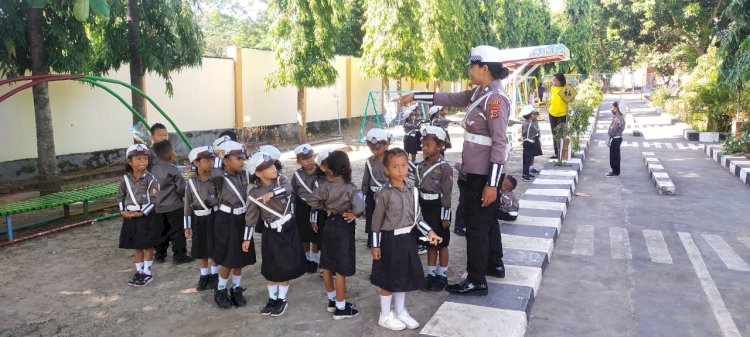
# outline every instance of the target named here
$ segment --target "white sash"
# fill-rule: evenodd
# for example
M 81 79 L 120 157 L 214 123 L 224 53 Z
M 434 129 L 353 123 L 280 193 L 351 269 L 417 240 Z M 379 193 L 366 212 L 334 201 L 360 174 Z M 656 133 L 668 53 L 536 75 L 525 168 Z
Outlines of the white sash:
M 383 184 L 376 179 L 373 174 L 373 170 L 371 165 L 369 159 L 366 161 L 366 165 L 368 169 L 371 179 L 379 188 L 382 188 Z
M 125 182 L 128 194 L 130 197 L 130 198 L 134 205 L 140 208 L 140 206 L 138 202 L 136 201 L 129 179 L 127 175 L 124 175 L 123 178 Z
M 189 185 L 191 190 L 195 197 L 199 202 L 202 208 L 206 211 L 210 210 L 209 209 L 205 204 L 198 193 L 196 188 L 194 184 L 192 179 L 189 179 L 188 182 Z
M 298 171 L 295 171 L 294 174 L 304 189 L 308 191 L 308 193 L 313 193 L 312 189 L 310 189 L 302 179 L 298 173 Z
M 427 176 L 433 170 L 438 166 L 444 163 L 445 163 L 445 161 L 441 159 L 426 170 L 423 175 L 420 175 L 418 166 L 416 166 L 416 171 L 418 179 L 417 187 L 421 186 L 423 178 Z
M 224 176 L 225 181 L 227 182 L 232 190 L 236 195 L 241 202 L 243 206 L 243 208 L 246 208 L 247 206 L 246 202 L 244 200 L 245 198 L 240 194 L 238 190 L 228 177 Z
M 492 90 L 489 90 L 486 94 L 482 95 L 479 99 L 475 100 L 471 105 L 469 105 L 465 111 L 465 115 L 463 119 L 460 124 L 462 128 L 466 129 L 466 124 L 469 114 L 470 110 L 471 111 L 479 105 L 482 101 L 490 96 L 493 92 Z

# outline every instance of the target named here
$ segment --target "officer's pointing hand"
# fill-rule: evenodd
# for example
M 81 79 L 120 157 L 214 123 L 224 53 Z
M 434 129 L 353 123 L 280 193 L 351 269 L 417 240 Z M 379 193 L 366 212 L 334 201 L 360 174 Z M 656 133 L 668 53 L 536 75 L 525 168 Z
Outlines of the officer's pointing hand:
M 405 106 L 414 101 L 414 94 L 412 93 L 405 95 L 399 97 L 392 100 L 394 102 L 398 102 L 401 106 Z
M 482 197 L 482 207 L 486 207 L 494 203 L 497 197 L 497 188 L 495 187 L 489 186 L 485 186 L 483 190 Z

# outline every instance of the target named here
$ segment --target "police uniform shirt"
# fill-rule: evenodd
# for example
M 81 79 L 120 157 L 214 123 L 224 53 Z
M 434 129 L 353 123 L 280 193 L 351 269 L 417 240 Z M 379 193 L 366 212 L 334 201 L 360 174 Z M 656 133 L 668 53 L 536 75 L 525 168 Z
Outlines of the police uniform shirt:
M 479 144 L 464 138 L 462 156 L 462 171 L 468 173 L 487 176 L 487 182 L 489 186 L 499 186 L 502 167 L 505 163 L 505 155 L 508 147 L 506 134 L 510 111 L 510 102 L 502 88 L 499 80 L 495 80 L 485 87 L 479 87 L 458 93 L 447 93 L 417 92 L 413 95 L 415 100 L 445 107 L 468 107 L 478 100 L 478 104 L 468 112 L 465 118 L 465 129 L 467 133 L 484 137 L 489 137 L 491 144 Z
M 453 182 L 453 170 L 449 163 L 440 158 L 438 162 L 430 163 L 426 160 L 421 162 L 417 165 L 419 175 L 417 181 L 420 193 L 436 194 L 440 194 L 441 206 L 441 220 L 450 220 L 451 201 Z M 429 168 L 438 163 L 441 163 L 429 172 Z
M 389 231 L 414 225 L 424 221 L 420 213 L 415 222 L 415 202 L 413 190 L 415 187 L 407 181 L 403 189 L 393 186 L 389 180 L 380 192 L 375 194 L 375 208 L 373 213 L 372 232 Z
M 609 127 L 608 132 L 609 138 L 620 137 L 622 137 L 625 127 L 625 122 L 624 118 L 622 114 L 619 114 L 614 116 L 612 121 Z
M 248 197 L 255 199 L 261 203 L 263 201 L 257 199 L 271 191 L 275 196 L 264 205 L 282 215 L 288 214 L 292 211 L 288 205 L 289 201 L 287 197 L 287 193 L 292 188 L 285 176 L 279 176 L 280 179 L 273 180 L 270 185 L 264 185 L 259 181 L 255 184 L 251 186 Z M 255 226 L 259 217 L 268 224 L 280 219 L 278 216 L 259 206 L 255 202 L 247 200 L 248 209 L 245 215 L 246 226 L 250 227 Z
M 122 177 L 127 180 L 132 192 L 132 196 L 128 190 L 127 185 L 124 179 L 121 183 L 117 193 L 117 197 L 120 211 L 140 211 L 147 215 L 154 209 L 154 202 L 159 194 L 159 185 L 155 177 L 149 171 L 144 171 L 143 175 L 136 180 L 132 172 L 129 172 Z
M 361 191 L 352 183 L 347 183 L 340 177 L 334 177 L 329 181 L 325 181 L 308 196 L 307 202 L 311 208 L 330 211 L 335 214 L 339 214 L 350 211 L 350 210 L 358 216 L 364 213 L 365 209 L 364 197 Z
M 185 194 L 186 187 L 186 183 L 178 168 L 172 163 L 156 160 L 151 170 L 152 173 L 159 183 L 160 192 L 159 197 L 155 203 L 157 213 L 167 213 L 178 209 L 184 207 L 184 203 L 183 198 Z
M 204 211 L 203 204 L 209 209 L 219 205 L 218 194 L 214 180 L 210 178 L 202 180 L 197 174 L 189 179 L 195 188 L 195 192 L 197 192 L 197 197 L 190 187 L 187 188 L 184 200 L 184 216 L 189 217 L 192 213 L 193 210 Z M 202 200 L 203 206 L 201 203 Z
M 316 189 L 318 185 L 318 174 L 314 170 L 313 174 L 308 175 L 303 168 L 298 168 L 292 177 L 291 184 L 292 189 L 294 194 L 300 198 L 306 201 L 310 193 Z
M 413 115 L 409 117 L 408 117 L 406 121 L 405 120 L 404 129 L 405 133 L 408 134 L 413 133 L 413 132 L 418 130 L 421 123 L 421 119 Z
M 214 179 L 219 196 L 219 205 L 225 205 L 232 208 L 240 208 L 244 206 L 244 199 L 247 195 L 248 179 L 247 172 L 243 170 L 232 174 L 224 172 L 219 176 Z M 228 179 L 234 186 L 239 194 L 239 196 L 234 192 L 225 179 Z
M 432 120 L 431 125 L 440 127 L 446 130 L 450 122 L 447 118 L 440 116 L 442 117 L 437 117 Z
M 370 165 L 366 165 L 364 171 L 361 192 L 366 193 L 371 190 L 370 186 L 378 188 L 376 187 L 380 186 L 372 180 L 373 176 L 381 185 L 385 185 L 388 181 L 385 171 L 384 165 L 382 160 L 378 160 L 373 156 L 367 159 Z M 370 166 L 373 169 L 370 172 Z
M 519 208 L 519 204 L 514 195 L 513 191 L 501 191 L 499 208 L 501 212 L 508 213 L 513 212 L 517 212 Z
M 540 135 L 540 131 L 539 127 L 538 122 L 533 120 L 530 118 L 525 120 L 522 126 L 522 138 L 527 141 L 535 142 L 536 137 Z

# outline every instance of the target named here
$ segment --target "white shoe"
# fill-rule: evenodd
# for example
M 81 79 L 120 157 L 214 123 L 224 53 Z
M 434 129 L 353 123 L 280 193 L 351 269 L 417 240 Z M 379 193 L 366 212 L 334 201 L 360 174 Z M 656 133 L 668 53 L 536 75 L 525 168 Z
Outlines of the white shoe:
M 408 326 L 398 319 L 396 317 L 392 311 L 387 314 L 388 315 L 383 316 L 381 312 L 378 322 L 378 325 L 387 329 L 398 331 L 406 329 Z
M 397 314 L 396 318 L 406 325 L 406 327 L 410 329 L 414 329 L 418 328 L 420 324 L 415 319 L 410 316 L 406 309 Z

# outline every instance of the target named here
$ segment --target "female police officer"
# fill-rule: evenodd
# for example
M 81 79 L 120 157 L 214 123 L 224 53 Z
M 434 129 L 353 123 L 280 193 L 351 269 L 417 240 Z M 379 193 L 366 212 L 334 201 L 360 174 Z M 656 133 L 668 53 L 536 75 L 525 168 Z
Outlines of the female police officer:
M 494 47 L 483 45 L 472 48 L 469 60 L 469 76 L 475 88 L 459 93 L 445 93 L 417 92 L 403 96 L 398 99 L 400 104 L 405 105 L 415 100 L 437 105 L 452 107 L 468 107 L 461 126 L 465 129 L 462 156 L 462 171 L 467 173 L 465 215 L 467 246 L 467 278 L 446 288 L 450 292 L 457 294 L 476 295 L 484 295 L 488 293 L 486 275 L 504 278 L 505 272 L 502 260 L 502 248 L 498 223 L 495 217 L 497 190 L 504 177 L 502 173 L 506 158 L 507 144 L 506 132 L 509 118 L 510 100 L 502 88 L 500 81 L 509 75 L 509 69 L 502 66 L 500 50 Z

